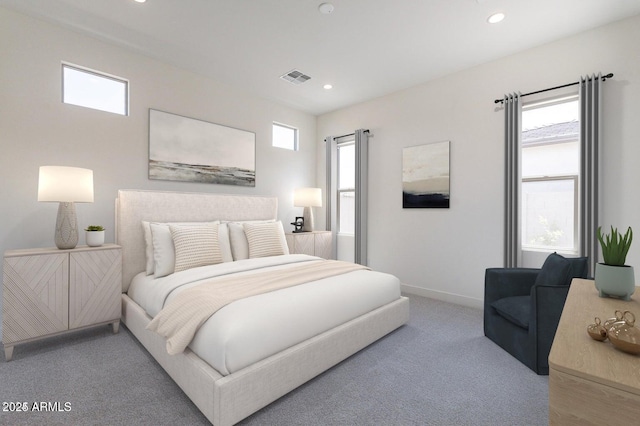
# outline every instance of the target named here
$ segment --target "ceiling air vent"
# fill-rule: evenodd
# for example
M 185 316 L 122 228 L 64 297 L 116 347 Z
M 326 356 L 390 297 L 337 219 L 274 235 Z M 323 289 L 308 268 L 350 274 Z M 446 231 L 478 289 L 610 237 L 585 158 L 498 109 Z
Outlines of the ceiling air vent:
M 305 82 L 311 78 L 310 76 L 306 75 L 299 71 L 295 69 L 281 76 L 280 77 L 280 78 L 289 82 L 296 85 L 301 84 Z

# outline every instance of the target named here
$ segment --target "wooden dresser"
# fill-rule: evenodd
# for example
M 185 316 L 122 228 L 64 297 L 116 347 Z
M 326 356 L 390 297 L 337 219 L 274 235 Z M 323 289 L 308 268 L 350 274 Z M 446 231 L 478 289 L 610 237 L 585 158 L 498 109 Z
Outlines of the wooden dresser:
M 106 244 L 99 247 L 80 246 L 69 250 L 60 250 L 56 248 L 13 250 L 4 252 L 3 277 L 3 343 L 6 361 L 12 360 L 14 345 L 101 324 L 111 324 L 114 334 L 118 332 L 121 313 L 121 287 L 122 277 L 121 247 L 113 244 Z
M 608 341 L 600 342 L 591 339 L 587 333 L 587 326 L 593 323 L 596 316 L 603 321 L 615 316 L 615 310 L 630 310 L 640 321 L 640 288 L 636 289 L 631 301 L 626 301 L 610 298 L 600 298 L 592 280 L 574 279 L 571 286 L 549 356 L 549 425 L 627 425 L 640 423 L 640 356 L 628 354 L 617 349 Z

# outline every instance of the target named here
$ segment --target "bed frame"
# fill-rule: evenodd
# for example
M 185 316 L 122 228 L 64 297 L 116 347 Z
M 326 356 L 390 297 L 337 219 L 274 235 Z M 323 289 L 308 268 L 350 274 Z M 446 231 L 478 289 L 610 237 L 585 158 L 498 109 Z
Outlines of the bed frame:
M 116 202 L 116 241 L 122 248 L 123 270 L 122 321 L 133 334 L 209 420 L 216 426 L 233 425 L 355 353 L 407 322 L 409 318 L 409 300 L 404 297 L 227 376 L 223 376 L 189 349 L 178 355 L 167 355 L 164 338 L 145 329 L 151 318 L 126 293 L 132 278 L 145 268 L 145 247 L 141 221 L 174 222 L 220 220 L 261 220 L 277 218 L 277 198 L 233 195 L 126 190 L 119 190 Z

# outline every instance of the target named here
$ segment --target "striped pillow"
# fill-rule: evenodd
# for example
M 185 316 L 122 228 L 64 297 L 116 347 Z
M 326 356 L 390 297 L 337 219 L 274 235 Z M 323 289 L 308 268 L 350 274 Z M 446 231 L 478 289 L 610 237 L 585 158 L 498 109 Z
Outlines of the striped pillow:
M 283 227 L 281 221 L 276 222 L 256 223 L 244 223 L 243 226 L 249 246 L 249 258 L 255 258 L 288 254 L 288 248 L 286 244 Z
M 218 224 L 204 224 L 200 225 L 190 225 L 184 226 L 174 225 L 170 225 L 171 234 L 173 239 L 175 250 L 175 272 L 181 271 L 197 267 L 215 264 L 222 263 L 223 261 L 218 239 Z

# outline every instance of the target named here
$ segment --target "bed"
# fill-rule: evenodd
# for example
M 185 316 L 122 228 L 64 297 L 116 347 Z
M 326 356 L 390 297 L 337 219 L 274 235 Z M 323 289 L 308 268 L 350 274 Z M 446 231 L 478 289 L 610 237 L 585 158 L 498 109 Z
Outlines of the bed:
M 379 272 L 355 270 L 342 275 L 324 278 L 231 302 L 217 311 L 200 327 L 189 345 L 173 354 L 168 353 L 168 339 L 147 328 L 162 308 L 155 299 L 161 298 L 165 304 L 196 287 L 201 279 L 210 280 L 209 275 L 257 274 L 258 269 L 275 270 L 319 265 L 326 261 L 308 256 L 287 254 L 248 259 L 236 253 L 220 253 L 225 260 L 221 264 L 178 270 L 179 259 L 175 259 L 176 271 L 156 279 L 153 274 L 162 275 L 157 268 L 149 277 L 147 223 L 184 225 L 170 228 L 175 232 L 194 223 L 216 224 L 216 229 L 242 229 L 247 230 L 262 229 L 261 225 L 252 227 L 246 224 L 277 223 L 277 199 L 272 197 L 131 190 L 119 190 L 116 202 L 116 241 L 122 248 L 123 268 L 122 321 L 132 333 L 208 419 L 212 424 L 221 426 L 235 424 L 407 322 L 409 317 L 409 300 L 400 295 L 397 278 Z M 274 316 L 274 312 L 288 312 L 287 304 L 299 315 L 310 315 L 314 320 L 294 321 L 285 314 L 274 322 L 261 320 L 259 315 Z M 293 322 L 309 324 L 311 329 L 279 332 Z M 239 343 L 228 343 L 235 329 L 249 328 L 248 337 L 235 337 Z M 260 344 L 256 338 L 256 323 L 271 329 L 258 333 L 267 337 Z M 148 292 L 153 286 L 167 288 L 161 297 Z M 221 339 L 222 344 L 213 344 L 210 335 Z M 335 298 L 338 289 L 345 292 L 343 297 Z M 228 346 L 224 352 L 213 350 L 219 346 Z M 249 248 L 258 253 L 256 243 Z

